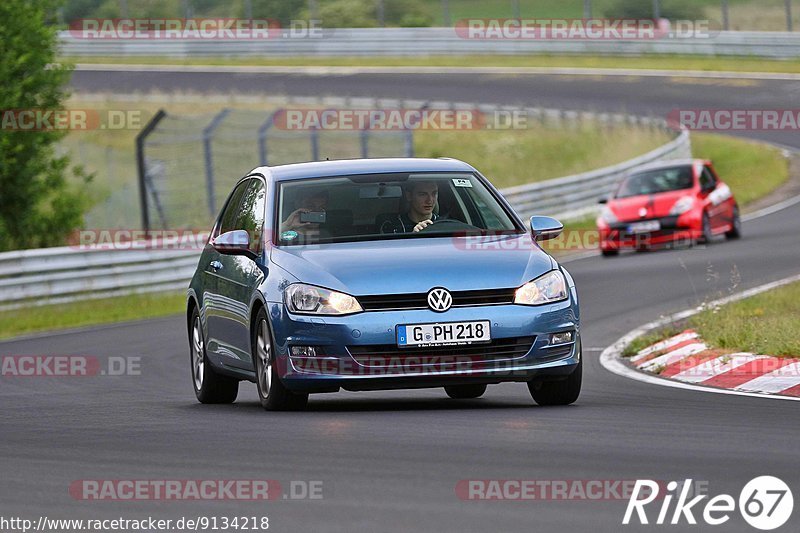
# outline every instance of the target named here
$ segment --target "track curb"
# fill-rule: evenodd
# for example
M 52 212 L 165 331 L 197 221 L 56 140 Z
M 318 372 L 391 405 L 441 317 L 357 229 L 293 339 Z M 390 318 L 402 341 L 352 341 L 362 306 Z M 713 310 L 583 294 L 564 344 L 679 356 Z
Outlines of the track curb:
M 639 327 L 628 333 L 603 350 L 599 359 L 600 363 L 606 370 L 621 376 L 643 382 L 664 386 L 682 389 L 733 395 L 795 401 L 800 401 L 800 397 L 786 396 L 775 394 L 719 388 L 686 382 L 647 373 L 633 366 L 622 357 L 623 350 L 635 339 L 651 331 L 697 314 L 712 306 L 720 306 L 747 298 L 791 283 L 800 281 L 800 273 L 793 276 L 758 286 L 727 297 L 710 302 L 704 306 L 688 309 L 662 318 Z

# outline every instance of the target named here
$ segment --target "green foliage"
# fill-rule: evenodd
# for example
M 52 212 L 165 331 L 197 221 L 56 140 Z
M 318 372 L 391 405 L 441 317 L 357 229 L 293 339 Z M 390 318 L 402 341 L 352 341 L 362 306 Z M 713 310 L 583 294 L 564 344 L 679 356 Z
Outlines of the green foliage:
M 417 0 L 385 0 L 385 20 L 387 26 L 414 27 L 425 27 L 430 26 L 434 23 L 430 10 L 430 6 L 426 6 L 424 2 Z
M 344 27 L 373 27 L 377 26 L 377 13 L 375 1 L 369 0 L 330 0 L 326 2 L 320 2 L 318 8 L 318 17 L 322 22 L 323 27 L 331 28 Z
M 319 0 L 316 16 L 322 22 L 322 26 L 327 28 L 348 27 L 379 27 L 378 12 L 378 3 L 374 0 Z M 431 25 L 433 21 L 429 7 L 420 0 L 384 0 L 384 22 L 386 26 L 418 27 Z M 307 9 L 301 12 L 301 18 L 315 18 Z
M 613 18 L 649 19 L 653 17 L 653 2 L 649 0 L 617 0 L 604 11 L 605 17 Z M 695 20 L 704 18 L 704 6 L 699 5 L 693 0 L 661 0 L 660 5 L 660 9 L 661 17 L 673 20 Z
M 0 250 L 60 245 L 68 234 L 80 226 L 87 201 L 83 191 L 74 191 L 65 175 L 71 170 L 67 156 L 56 156 L 54 144 L 66 134 L 62 131 L 15 131 L 2 129 L 0 133 Z M 55 59 L 57 39 L 55 28 L 47 25 L 48 15 L 55 12 L 56 3 L 52 0 L 3 0 L 0 5 L 0 38 L 4 52 L 0 55 L 0 77 L 4 82 L 0 87 L 0 110 L 63 110 L 64 88 L 71 71 L 65 66 L 48 67 Z M 77 176 L 83 177 L 81 169 L 71 169 Z

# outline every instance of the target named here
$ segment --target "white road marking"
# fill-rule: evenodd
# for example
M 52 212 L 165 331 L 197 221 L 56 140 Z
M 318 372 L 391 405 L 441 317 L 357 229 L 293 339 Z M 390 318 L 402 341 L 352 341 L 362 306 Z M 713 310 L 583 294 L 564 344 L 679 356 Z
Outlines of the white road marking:
M 747 221 L 769 215 L 792 206 L 796 204 L 800 203 L 800 195 L 789 198 L 771 206 L 762 209 L 742 216 L 742 221 Z

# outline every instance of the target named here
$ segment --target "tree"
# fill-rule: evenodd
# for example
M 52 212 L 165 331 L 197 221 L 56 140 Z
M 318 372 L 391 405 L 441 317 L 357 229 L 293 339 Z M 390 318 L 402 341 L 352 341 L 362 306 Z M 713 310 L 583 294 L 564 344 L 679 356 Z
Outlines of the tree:
M 21 131 L 5 120 L 0 125 L 0 250 L 51 246 L 63 243 L 67 235 L 80 227 L 87 200 L 85 185 L 89 179 L 80 168 L 71 167 L 69 157 L 56 155 L 56 145 L 67 131 Z M 55 0 L 1 0 L 0 5 L 0 80 L 0 112 L 4 119 L 23 110 L 62 111 L 66 92 L 65 86 L 70 76 L 70 67 L 56 64 L 57 29 L 48 23 L 57 6 Z M 68 180 L 68 173 L 74 174 L 79 180 Z
M 651 19 L 653 16 L 653 2 L 650 0 L 617 0 L 604 11 L 604 16 L 612 18 Z M 692 0 L 660 0 L 660 17 L 672 20 L 695 20 L 703 18 L 704 14 L 704 9 Z

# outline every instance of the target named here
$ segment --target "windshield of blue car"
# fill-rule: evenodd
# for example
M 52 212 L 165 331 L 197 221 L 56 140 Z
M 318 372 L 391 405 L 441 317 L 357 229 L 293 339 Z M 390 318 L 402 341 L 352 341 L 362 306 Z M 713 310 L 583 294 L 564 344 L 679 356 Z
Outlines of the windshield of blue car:
M 616 198 L 623 198 L 641 195 L 648 195 L 677 190 L 688 189 L 692 187 L 693 183 L 693 178 L 692 167 L 688 165 L 658 169 L 634 174 L 625 179 L 616 195 Z
M 478 176 L 470 173 L 400 173 L 318 178 L 279 182 L 277 190 L 276 242 L 279 246 L 323 243 L 463 235 L 481 235 L 507 232 L 518 233 L 525 231 Z

